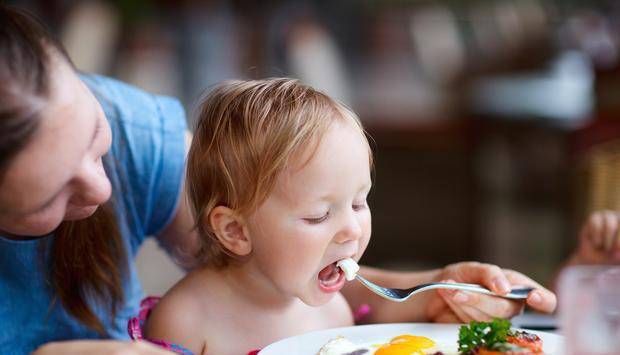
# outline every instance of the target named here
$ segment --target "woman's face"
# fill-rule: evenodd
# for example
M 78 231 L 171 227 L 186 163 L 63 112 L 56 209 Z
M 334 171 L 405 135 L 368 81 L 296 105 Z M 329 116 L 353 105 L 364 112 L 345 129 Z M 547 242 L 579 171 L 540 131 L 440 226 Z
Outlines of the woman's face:
M 111 142 L 110 128 L 99 104 L 89 90 L 65 61 L 54 56 L 51 63 L 50 92 L 48 100 L 42 103 L 39 112 L 40 121 L 38 127 L 28 143 L 11 161 L 0 184 L 0 233 L 17 238 L 39 236 L 52 232 L 62 221 L 82 219 L 92 215 L 98 206 L 109 199 L 111 192 L 111 186 L 102 165 L 102 156 L 109 150 Z

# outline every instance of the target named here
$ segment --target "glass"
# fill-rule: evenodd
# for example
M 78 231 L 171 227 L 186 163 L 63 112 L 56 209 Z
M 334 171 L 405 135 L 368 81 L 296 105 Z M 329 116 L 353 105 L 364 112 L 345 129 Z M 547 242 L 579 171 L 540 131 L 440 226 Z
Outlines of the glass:
M 566 269 L 560 277 L 558 295 L 560 303 L 559 307 L 561 328 L 566 340 L 566 355 L 603 355 L 620 354 L 620 266 L 574 266 Z

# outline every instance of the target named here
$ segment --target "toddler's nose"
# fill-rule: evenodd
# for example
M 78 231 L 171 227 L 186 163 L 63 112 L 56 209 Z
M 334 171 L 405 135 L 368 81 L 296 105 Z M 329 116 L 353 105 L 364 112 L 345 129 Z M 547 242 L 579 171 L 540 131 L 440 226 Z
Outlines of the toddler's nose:
M 348 213 L 348 214 L 341 229 L 336 236 L 335 241 L 337 243 L 345 243 L 349 241 L 354 241 L 360 239 L 362 234 L 362 229 L 361 224 L 356 215 L 352 213 Z

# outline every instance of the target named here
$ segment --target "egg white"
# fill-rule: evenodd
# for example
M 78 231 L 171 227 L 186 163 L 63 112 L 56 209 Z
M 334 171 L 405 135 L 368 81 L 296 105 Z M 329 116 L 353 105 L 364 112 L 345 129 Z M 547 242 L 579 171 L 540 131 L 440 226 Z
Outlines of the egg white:
M 339 337 L 332 339 L 322 347 L 318 354 L 319 355 L 345 355 L 357 350 L 365 350 L 369 351 L 363 355 L 371 355 L 375 353 L 379 347 L 389 342 L 391 338 L 387 339 L 383 342 L 363 343 L 354 343 L 344 337 L 340 336 Z M 437 352 L 441 352 L 446 355 L 458 355 L 458 348 L 456 344 L 444 343 L 439 343 L 432 339 L 436 344 L 434 347 L 423 350 L 425 354 L 433 354 Z M 408 354 L 401 354 L 404 355 L 410 355 Z

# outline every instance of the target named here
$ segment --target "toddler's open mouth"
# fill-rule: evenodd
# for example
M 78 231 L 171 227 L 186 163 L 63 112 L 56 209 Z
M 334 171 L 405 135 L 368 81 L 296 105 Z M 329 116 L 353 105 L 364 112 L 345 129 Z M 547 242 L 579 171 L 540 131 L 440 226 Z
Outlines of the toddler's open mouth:
M 319 287 L 322 291 L 327 293 L 336 292 L 340 290 L 345 283 L 344 272 L 340 268 L 336 266 L 336 262 L 335 262 L 325 267 L 318 273 Z

